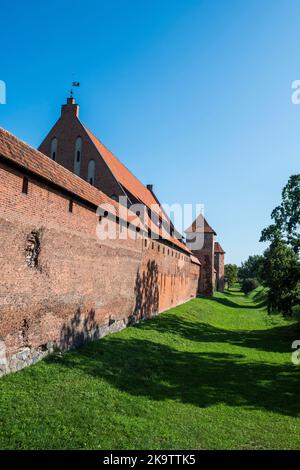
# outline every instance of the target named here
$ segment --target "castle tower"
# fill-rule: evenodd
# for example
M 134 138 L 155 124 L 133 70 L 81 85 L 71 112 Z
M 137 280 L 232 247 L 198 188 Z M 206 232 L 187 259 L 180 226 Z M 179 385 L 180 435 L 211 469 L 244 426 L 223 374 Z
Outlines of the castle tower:
M 201 268 L 198 286 L 198 293 L 207 296 L 213 295 L 215 283 L 214 260 L 214 237 L 216 236 L 216 232 L 211 227 L 201 213 L 189 228 L 185 231 L 187 238 L 187 245 L 191 250 L 194 256 L 197 257 L 201 264 Z M 195 239 L 199 238 L 199 243 L 195 244 Z
M 216 272 L 216 289 L 221 292 L 224 292 L 224 258 L 225 252 L 221 246 L 218 242 L 215 242 L 214 247 L 214 265 Z

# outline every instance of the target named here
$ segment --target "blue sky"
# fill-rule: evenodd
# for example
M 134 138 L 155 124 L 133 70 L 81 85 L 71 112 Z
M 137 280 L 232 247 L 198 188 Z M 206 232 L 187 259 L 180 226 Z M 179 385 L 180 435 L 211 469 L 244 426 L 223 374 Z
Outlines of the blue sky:
M 300 138 L 300 107 L 291 103 L 291 82 L 300 78 L 300 2 L 296 0 L 164 0 L 56 1 L 1 1 L 0 21 L 1 56 L 0 77 L 7 84 L 7 105 L 0 105 L 0 125 L 37 147 L 60 114 L 60 105 L 66 100 L 72 79 L 82 83 L 75 96 L 81 107 L 80 118 L 144 183 L 152 183 L 160 201 L 170 203 L 204 203 L 206 217 L 218 234 L 218 238 L 227 253 L 227 262 L 239 263 L 251 254 L 260 253 L 264 247 L 259 241 L 260 232 L 270 221 L 270 212 L 280 201 L 281 190 L 290 175 L 299 172 Z

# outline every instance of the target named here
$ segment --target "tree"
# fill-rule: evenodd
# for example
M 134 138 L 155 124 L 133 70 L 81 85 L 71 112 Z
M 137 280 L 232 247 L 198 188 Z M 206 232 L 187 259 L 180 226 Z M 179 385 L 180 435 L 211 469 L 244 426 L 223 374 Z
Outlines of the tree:
M 260 241 L 268 241 L 272 242 L 281 239 L 285 241 L 288 245 L 292 247 L 295 253 L 299 253 L 300 249 L 300 174 L 297 174 L 290 177 L 287 184 L 283 189 L 282 194 L 282 203 L 274 209 L 271 215 L 271 217 L 275 222 L 263 230 Z
M 275 310 L 281 311 L 285 315 L 292 315 L 292 307 L 300 303 L 300 265 L 299 260 L 294 250 L 288 246 L 286 242 L 277 238 L 264 253 L 264 262 L 262 274 L 265 284 L 268 288 L 268 312 L 270 313 Z
M 300 300 L 300 264 L 299 260 L 300 244 L 300 174 L 290 176 L 287 185 L 283 188 L 282 195 L 282 203 L 274 209 L 271 215 L 274 223 L 267 227 L 262 232 L 260 241 L 271 241 L 270 247 L 264 252 L 264 264 L 262 274 L 265 284 L 268 288 L 268 311 L 279 310 L 285 315 L 291 315 L 293 306 L 299 304 Z
M 225 277 L 227 280 L 229 288 L 230 287 L 236 282 L 237 282 L 238 276 L 238 269 L 237 265 L 233 264 L 226 264 L 224 269 L 225 271 Z
M 247 260 L 243 263 L 242 263 L 240 268 L 239 269 L 239 278 L 241 282 L 246 279 L 252 278 L 253 279 L 257 279 L 260 283 L 261 281 L 261 275 L 263 266 L 264 258 L 263 256 L 259 255 L 252 255 L 254 256 L 249 256 Z

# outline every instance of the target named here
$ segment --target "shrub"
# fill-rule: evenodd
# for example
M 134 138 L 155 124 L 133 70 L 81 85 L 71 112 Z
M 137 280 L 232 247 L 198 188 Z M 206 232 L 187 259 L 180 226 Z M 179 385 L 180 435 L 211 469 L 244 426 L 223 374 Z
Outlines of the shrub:
M 245 294 L 248 294 L 259 286 L 259 282 L 254 278 L 247 278 L 243 280 L 241 288 L 242 290 Z

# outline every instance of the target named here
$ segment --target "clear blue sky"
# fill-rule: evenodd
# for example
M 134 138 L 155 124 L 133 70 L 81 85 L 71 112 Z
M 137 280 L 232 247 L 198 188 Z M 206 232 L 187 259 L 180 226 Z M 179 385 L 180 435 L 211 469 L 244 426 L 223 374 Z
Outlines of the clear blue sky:
M 279 203 L 281 190 L 290 175 L 299 172 L 300 150 L 300 107 L 291 104 L 291 82 L 300 78 L 300 2 L 296 0 L 180 0 L 40 1 L 2 0 L 0 23 L 1 52 L 0 77 L 7 85 L 7 105 L 0 105 L 0 125 L 34 146 L 38 145 L 58 117 L 72 80 L 82 82 L 76 96 L 81 106 L 81 119 L 144 183 L 153 183 L 161 202 L 204 203 L 207 219 L 217 232 L 219 240 L 227 252 L 227 262 L 239 262 L 251 254 L 260 253 L 264 247 L 258 242 L 261 229 L 268 225 L 271 209 Z

